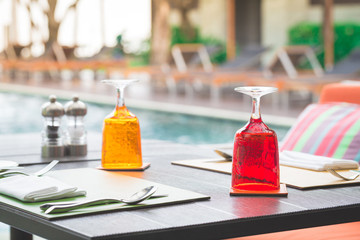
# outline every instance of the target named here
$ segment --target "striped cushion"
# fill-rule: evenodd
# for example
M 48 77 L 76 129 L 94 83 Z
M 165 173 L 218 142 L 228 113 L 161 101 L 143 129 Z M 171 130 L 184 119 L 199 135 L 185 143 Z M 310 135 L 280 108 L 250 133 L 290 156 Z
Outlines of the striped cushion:
M 280 149 L 282 150 L 287 150 L 303 152 L 317 155 L 343 159 L 348 159 L 355 160 L 359 162 L 360 158 L 360 105 L 344 103 L 329 103 L 327 104 L 311 104 L 302 112 L 294 125 L 289 131 L 283 140 L 283 144 Z

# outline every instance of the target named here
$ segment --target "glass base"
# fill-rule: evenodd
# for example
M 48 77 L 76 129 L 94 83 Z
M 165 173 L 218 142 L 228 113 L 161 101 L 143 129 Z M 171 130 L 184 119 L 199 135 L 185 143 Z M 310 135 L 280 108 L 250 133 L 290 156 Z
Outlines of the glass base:
M 257 195 L 262 196 L 260 195 L 273 196 L 287 196 L 288 194 L 287 189 L 285 184 L 280 184 L 280 185 L 279 189 L 271 190 L 261 190 L 263 191 L 256 190 L 258 191 L 252 190 L 240 190 L 232 188 L 230 190 L 230 194 L 231 196 L 242 195 Z
M 242 183 L 244 184 L 239 184 L 235 186 L 232 187 L 232 189 L 237 190 L 242 190 L 259 191 L 266 191 L 277 190 L 281 187 L 280 186 L 270 185 L 272 184 L 260 183 Z
M 96 168 L 103 170 L 114 171 L 143 171 L 150 167 L 150 163 L 143 163 L 140 167 L 124 168 L 118 167 L 120 168 L 108 168 L 100 166 Z

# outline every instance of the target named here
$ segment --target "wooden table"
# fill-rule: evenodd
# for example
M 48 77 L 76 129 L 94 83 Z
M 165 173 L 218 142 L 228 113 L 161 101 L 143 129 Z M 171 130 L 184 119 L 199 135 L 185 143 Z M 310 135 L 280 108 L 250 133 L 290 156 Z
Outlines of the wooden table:
M 114 212 L 50 221 L 32 215 L 4 204 L 0 202 L 0 221 L 12 226 L 12 239 L 31 239 L 30 233 L 49 239 L 195 239 L 220 239 L 311 227 L 355 221 L 360 220 L 360 186 L 354 186 L 309 190 L 304 191 L 288 188 L 289 197 L 229 197 L 230 175 L 172 165 L 170 161 L 176 160 L 215 157 L 214 153 L 209 149 L 154 140 L 143 140 L 143 154 L 145 162 L 151 162 L 151 167 L 144 172 L 123 173 L 151 181 L 189 190 L 211 196 L 211 200 L 128 211 Z M 38 134 L 25 134 L 14 136 L 0 136 L 0 158 L 4 159 L 10 155 L 12 159 L 25 157 L 29 154 L 38 154 L 40 144 Z M 61 163 L 55 169 L 83 168 L 88 167 L 93 168 L 99 165 L 99 161 L 85 161 Z M 43 165 L 33 165 L 26 167 L 26 171 L 34 171 L 41 168 Z M 93 141 L 101 141 L 101 137 L 97 137 Z

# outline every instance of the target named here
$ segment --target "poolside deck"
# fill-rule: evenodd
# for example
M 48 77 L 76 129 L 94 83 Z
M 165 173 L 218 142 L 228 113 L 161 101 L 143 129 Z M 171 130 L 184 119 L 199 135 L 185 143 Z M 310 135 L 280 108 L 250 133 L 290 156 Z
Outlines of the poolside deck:
M 234 92 L 233 87 L 223 88 L 221 98 L 217 101 L 212 101 L 210 97 L 210 90 L 204 87 L 194 91 L 194 95 L 190 97 L 180 88 L 176 94 L 170 93 L 165 85 L 159 84 L 156 80 L 146 77 L 142 77 L 139 84 L 128 87 L 125 94 L 127 105 L 166 111 L 170 111 L 233 119 L 247 120 L 250 116 L 251 106 L 250 98 L 241 94 Z M 92 78 L 86 77 L 82 79 L 45 80 L 37 81 L 33 79 L 27 80 L 19 78 L 12 80 L 2 78 L 0 82 L 0 90 L 7 91 L 15 91 L 36 94 L 46 95 L 55 94 L 60 97 L 69 98 L 74 94 L 78 94 L 85 101 L 115 103 L 115 91 L 111 86 L 107 86 Z M 288 102 L 284 104 L 282 93 L 276 93 L 262 98 L 261 105 L 261 109 L 264 121 L 282 125 L 291 125 L 299 114 L 312 100 L 306 92 L 296 92 L 287 96 Z

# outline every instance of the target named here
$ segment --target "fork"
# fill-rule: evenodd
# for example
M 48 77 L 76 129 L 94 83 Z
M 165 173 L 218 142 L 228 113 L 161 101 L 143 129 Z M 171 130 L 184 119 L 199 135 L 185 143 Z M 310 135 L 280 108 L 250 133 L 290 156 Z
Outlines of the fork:
M 333 175 L 346 181 L 349 181 L 354 180 L 358 177 L 360 176 L 360 173 L 357 173 L 349 177 L 344 176 L 337 172 L 333 169 L 327 169 L 327 171 Z
M 58 160 L 54 160 L 40 170 L 36 172 L 32 173 L 29 174 L 24 172 L 18 171 L 9 171 L 1 173 L 0 174 L 0 178 L 2 178 L 6 177 L 10 175 L 25 175 L 29 176 L 30 175 L 37 176 L 39 177 L 43 175 L 52 169 L 59 161 Z

